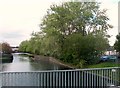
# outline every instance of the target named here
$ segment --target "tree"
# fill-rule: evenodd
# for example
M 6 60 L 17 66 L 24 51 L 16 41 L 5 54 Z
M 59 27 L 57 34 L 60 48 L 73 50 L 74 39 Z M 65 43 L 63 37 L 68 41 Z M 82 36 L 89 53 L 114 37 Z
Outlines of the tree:
M 12 53 L 12 49 L 8 43 L 4 42 L 5 43 L 1 43 L 0 45 L 3 53 L 7 54 L 11 54 Z
M 106 33 L 106 31 L 109 27 L 113 27 L 106 22 L 109 20 L 105 13 L 106 13 L 106 10 L 100 11 L 99 8 L 99 3 L 93 2 L 66 2 L 59 6 L 55 5 L 52 5 L 50 9 L 48 10 L 47 15 L 43 18 L 43 22 L 41 26 L 41 27 L 44 31 L 44 32 L 48 34 L 48 33 L 53 32 L 51 33 L 56 32 L 60 32 L 58 33 L 64 36 L 64 37 L 71 34 L 78 32 L 84 35 L 86 35 L 90 33 L 95 33 L 93 34 L 100 32 L 98 31 L 103 31 L 101 32 Z
M 87 64 L 97 63 L 98 59 L 96 58 L 99 58 L 100 54 L 104 51 L 105 51 L 107 46 L 108 46 L 108 42 L 103 38 L 99 36 L 95 36 L 91 35 L 83 36 L 79 34 L 74 34 L 70 35 L 66 38 L 64 48 L 64 52 L 63 56 L 65 57 L 63 57 L 65 61 L 70 62 L 79 63 L 77 62 L 81 61 L 81 59 L 85 60 Z
M 119 52 L 120 55 L 120 32 L 116 37 L 117 40 L 115 41 L 114 48 L 115 48 L 117 52 Z
M 53 56 L 64 61 L 72 63 L 79 64 L 84 62 L 88 64 L 90 64 L 95 63 L 96 58 L 107 48 L 108 44 L 108 37 L 107 30 L 112 27 L 108 22 L 109 19 L 106 15 L 106 10 L 100 10 L 99 7 L 100 4 L 96 2 L 66 2 L 59 5 L 52 5 L 48 11 L 46 16 L 44 16 L 42 22 L 40 26 L 41 27 L 41 31 L 33 34 L 31 38 L 28 42 L 28 46 L 26 46 L 26 43 L 21 43 L 22 45 L 27 47 L 26 51 L 30 51 L 31 53 L 35 53 L 40 54 Z
M 65 61 L 70 61 L 70 58 L 73 58 L 72 54 L 75 53 L 75 58 L 83 58 L 87 60 L 87 58 L 90 58 L 90 54 L 93 58 L 96 53 L 98 54 L 96 56 L 103 52 L 108 44 L 107 37 L 108 37 L 107 32 L 108 29 L 113 27 L 107 22 L 109 19 L 106 15 L 106 10 L 100 10 L 99 7 L 99 3 L 93 2 L 64 2 L 66 3 L 61 3 L 63 4 L 58 6 L 56 5 L 52 5 L 48 11 L 46 16 L 43 19 L 43 23 L 42 21 L 41 28 L 42 30 L 49 38 L 52 37 L 56 38 L 56 41 L 55 41 L 59 47 L 60 47 L 58 51 L 64 59 L 64 60 L 66 59 L 64 58 L 69 59 Z M 76 46 L 74 45 L 77 44 Z M 50 40 L 49 42 L 51 42 Z M 90 62 L 89 60 L 88 62 Z M 99 41 L 100 40 L 102 41 Z
M 26 39 L 24 42 L 23 40 L 19 46 L 19 51 L 26 52 L 27 52 L 27 46 L 29 46 L 28 43 L 29 43 Z

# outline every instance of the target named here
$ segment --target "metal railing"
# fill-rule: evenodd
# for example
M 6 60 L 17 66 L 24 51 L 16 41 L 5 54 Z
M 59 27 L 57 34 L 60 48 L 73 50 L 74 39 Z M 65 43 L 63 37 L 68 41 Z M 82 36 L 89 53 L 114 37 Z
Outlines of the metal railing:
M 102 86 L 119 85 L 120 85 L 120 67 L 116 67 L 112 68 L 101 68 L 87 69 L 83 69 L 67 70 L 61 70 L 45 71 L 29 72 L 2 72 L 2 86 L 35 86 L 56 87 L 70 87 L 72 88 L 73 86 L 76 87 L 87 87 L 89 88 L 91 85 L 91 87 L 95 86 L 96 87 L 97 85 L 97 88 Z

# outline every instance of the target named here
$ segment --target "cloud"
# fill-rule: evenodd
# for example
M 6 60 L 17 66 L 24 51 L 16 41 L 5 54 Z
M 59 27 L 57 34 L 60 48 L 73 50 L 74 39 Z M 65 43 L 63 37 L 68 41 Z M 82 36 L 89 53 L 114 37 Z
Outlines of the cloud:
M 7 32 L 9 33 L 4 33 L 0 35 L 1 38 L 5 38 L 7 39 L 14 38 L 12 39 L 20 38 L 24 36 L 23 33 L 13 32 Z
M 65 0 L 42 0 L 44 1 L 38 0 L 2 0 L 0 3 L 0 35 L 0 40 L 2 41 L 6 41 L 13 45 L 19 45 L 22 40 L 25 40 L 30 38 L 30 33 L 31 35 L 32 31 L 38 31 L 40 30 L 39 25 L 41 22 L 41 20 L 46 13 L 47 9 L 49 9 L 49 8 L 51 4 L 60 3 L 64 1 Z M 101 8 L 107 8 L 108 10 L 108 15 L 111 21 L 109 22 L 114 26 L 118 26 L 116 25 L 118 21 L 117 20 L 117 10 L 116 3 L 113 2 L 113 0 L 110 2 L 107 0 L 107 2 L 102 4 Z M 110 33 L 114 33 L 113 35 L 116 35 L 113 31 Z M 114 31 L 117 31 L 117 28 L 115 28 Z M 102 1 L 103 2 L 106 0 Z M 66 0 L 68 1 L 70 0 Z M 114 39 L 113 40 L 114 42 Z

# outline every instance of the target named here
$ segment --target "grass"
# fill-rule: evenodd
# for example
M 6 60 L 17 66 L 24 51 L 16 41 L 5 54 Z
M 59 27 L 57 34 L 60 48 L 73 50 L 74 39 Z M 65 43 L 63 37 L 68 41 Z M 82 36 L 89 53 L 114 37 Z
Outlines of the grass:
M 112 67 L 120 67 L 120 63 L 110 62 L 103 62 L 96 64 L 87 66 L 87 68 L 99 68 Z

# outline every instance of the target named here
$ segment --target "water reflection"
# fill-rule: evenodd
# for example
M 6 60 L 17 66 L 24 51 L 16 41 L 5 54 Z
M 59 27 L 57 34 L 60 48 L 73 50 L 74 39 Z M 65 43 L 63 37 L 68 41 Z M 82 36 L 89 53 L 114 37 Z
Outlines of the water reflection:
M 13 54 L 13 62 L 11 63 L 4 63 L 2 66 L 2 71 L 16 71 L 14 72 L 19 71 L 33 71 L 48 70 L 53 70 L 62 69 L 66 69 L 66 67 L 59 65 L 58 64 L 47 61 L 42 60 L 38 61 L 31 62 L 29 58 L 29 57 L 18 54 Z

